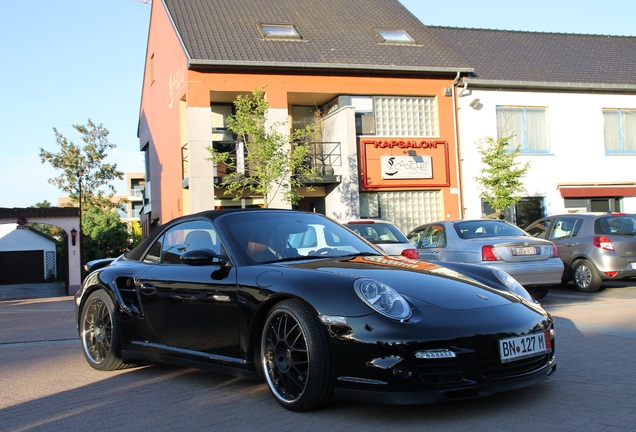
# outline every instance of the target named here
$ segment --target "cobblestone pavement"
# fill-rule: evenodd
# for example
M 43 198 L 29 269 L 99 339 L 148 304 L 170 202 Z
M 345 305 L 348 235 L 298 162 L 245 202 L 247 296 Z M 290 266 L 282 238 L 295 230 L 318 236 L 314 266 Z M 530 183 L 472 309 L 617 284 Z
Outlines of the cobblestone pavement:
M 348 403 L 335 405 L 324 410 L 301 414 L 285 411 L 273 400 L 264 384 L 256 381 L 223 376 L 192 369 L 161 365 L 149 366 L 114 372 L 96 372 L 85 363 L 75 327 L 72 297 L 2 300 L 0 307 L 0 431 L 178 431 L 241 431 L 245 430 L 308 431 L 364 431 L 384 429 L 392 431 L 530 431 L 623 432 L 636 430 L 636 286 L 618 284 L 594 295 L 577 293 L 570 289 L 554 289 L 543 302 L 557 320 L 558 371 L 552 379 L 527 389 L 482 399 L 424 406 L 390 406 Z

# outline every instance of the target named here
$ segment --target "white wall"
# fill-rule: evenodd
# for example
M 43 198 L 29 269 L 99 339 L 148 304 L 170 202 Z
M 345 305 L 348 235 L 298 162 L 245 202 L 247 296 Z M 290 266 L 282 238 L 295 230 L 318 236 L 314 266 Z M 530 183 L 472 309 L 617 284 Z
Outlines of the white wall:
M 359 191 L 357 145 L 355 126 L 355 108 L 351 106 L 345 106 L 323 117 L 323 142 L 341 142 L 341 166 L 334 168 L 334 174 L 341 176 L 341 182 L 325 199 L 326 215 L 336 219 L 345 219 L 359 216 L 360 212 L 359 205 Z
M 502 105 L 547 107 L 550 151 L 546 154 L 534 156 L 518 156 L 521 163 L 528 161 L 531 166 L 524 182 L 526 196 L 545 196 L 547 214 L 564 212 L 564 202 L 558 189 L 558 184 L 591 183 L 615 183 L 636 182 L 634 167 L 636 156 L 605 156 L 602 108 L 636 108 L 636 95 L 626 95 L 505 91 L 495 90 L 473 90 L 469 88 L 458 98 L 464 208 L 466 218 L 481 217 L 480 191 L 475 180 L 482 166 L 476 143 L 488 136 L 497 137 L 496 106 Z M 624 199 L 625 211 L 636 212 L 636 199 Z M 468 105 L 475 99 L 479 99 L 480 103 L 475 110 Z
M 190 214 L 212 209 L 214 208 L 214 191 L 213 187 L 214 173 L 214 163 L 208 159 L 211 155 L 207 148 L 212 145 L 212 118 L 210 108 L 201 108 L 191 107 L 187 109 L 188 158 L 189 170 L 188 176 L 189 192 L 189 208 L 184 208 L 184 214 Z

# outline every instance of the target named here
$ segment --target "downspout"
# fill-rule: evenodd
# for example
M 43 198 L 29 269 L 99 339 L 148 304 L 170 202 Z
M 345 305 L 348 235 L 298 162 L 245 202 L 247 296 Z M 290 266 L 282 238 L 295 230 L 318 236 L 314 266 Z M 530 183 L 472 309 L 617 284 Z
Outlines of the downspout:
M 468 83 L 464 82 L 464 87 L 460 91 L 459 95 L 456 94 L 456 88 L 460 79 L 460 73 L 458 70 L 456 77 L 453 82 L 452 89 L 453 120 L 455 136 L 455 150 L 456 156 L 455 160 L 458 194 L 459 218 L 463 219 L 464 215 L 463 198 L 463 188 L 461 176 L 461 167 L 460 160 L 461 158 L 459 144 L 459 136 L 457 98 L 461 96 L 467 88 Z

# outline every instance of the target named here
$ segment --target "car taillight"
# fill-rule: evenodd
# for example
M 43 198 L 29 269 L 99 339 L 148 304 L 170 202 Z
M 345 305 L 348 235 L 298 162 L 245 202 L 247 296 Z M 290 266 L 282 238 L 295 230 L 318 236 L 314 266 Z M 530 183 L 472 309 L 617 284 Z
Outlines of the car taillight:
M 605 250 L 615 251 L 615 248 L 612 242 L 609 238 L 602 236 L 594 236 L 593 239 L 593 245 L 598 248 Z
M 407 258 L 412 259 L 418 259 L 420 258 L 419 253 L 417 249 L 406 249 L 402 251 L 401 255 Z
M 494 250 L 494 246 L 490 245 L 486 245 L 482 246 L 482 261 L 495 261 L 499 260 L 499 258 L 496 254 Z
M 552 251 L 552 257 L 560 257 L 558 249 L 555 244 L 553 244 L 551 245 Z

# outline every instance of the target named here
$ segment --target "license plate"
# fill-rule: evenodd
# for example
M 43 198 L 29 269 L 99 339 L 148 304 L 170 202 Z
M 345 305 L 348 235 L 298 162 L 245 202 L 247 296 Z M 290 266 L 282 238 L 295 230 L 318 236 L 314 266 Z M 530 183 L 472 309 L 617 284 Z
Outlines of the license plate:
M 544 332 L 542 333 L 536 333 L 523 336 L 503 339 L 499 340 L 500 356 L 501 362 L 504 363 L 513 361 L 529 357 L 537 356 L 545 353 L 551 351 L 551 342 L 549 332 Z
M 514 250 L 514 255 L 535 255 L 539 254 L 538 252 L 538 248 L 536 247 L 515 247 Z

